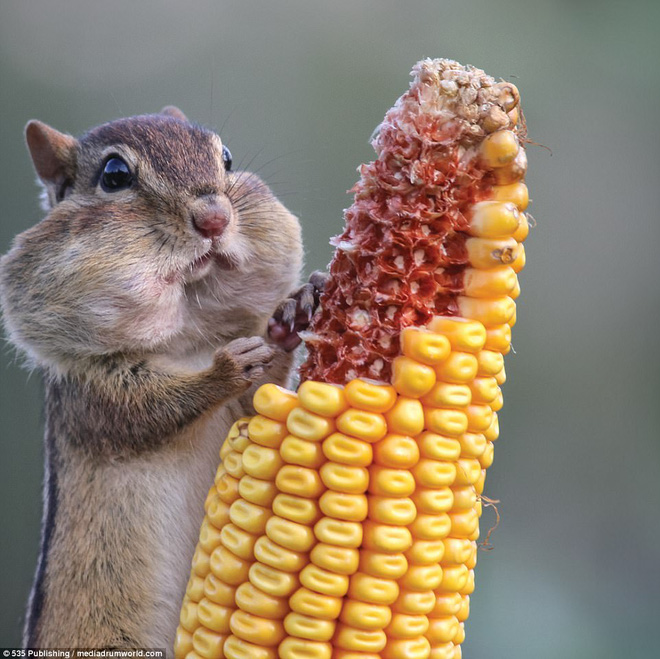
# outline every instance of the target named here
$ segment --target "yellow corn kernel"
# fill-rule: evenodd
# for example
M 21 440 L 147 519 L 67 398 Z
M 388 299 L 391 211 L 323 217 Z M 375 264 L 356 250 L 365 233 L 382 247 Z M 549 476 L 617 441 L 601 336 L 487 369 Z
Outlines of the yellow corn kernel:
M 205 552 L 210 553 L 220 542 L 220 531 L 211 524 L 209 523 L 208 518 L 205 518 L 200 529 L 199 544 Z
M 434 366 L 440 363 L 446 359 L 451 349 L 448 339 L 440 334 L 425 328 L 415 327 L 407 327 L 402 330 L 401 335 L 401 345 L 402 353 L 406 356 L 417 361 L 430 366 Z
M 461 447 L 459 441 L 455 438 L 447 437 L 431 432 L 423 432 L 417 439 L 420 448 L 420 452 L 423 457 L 444 461 L 451 461 L 456 459 L 460 456 Z
M 286 425 L 290 433 L 308 441 L 320 441 L 326 437 L 334 431 L 334 420 L 329 418 L 318 415 L 296 406 L 289 414 Z
M 335 491 L 356 494 L 360 494 L 366 491 L 369 483 L 369 471 L 365 468 L 331 462 L 326 462 L 318 472 L 323 483 L 328 488 Z
M 486 443 L 485 449 L 482 454 L 478 456 L 479 462 L 483 469 L 488 469 L 492 465 L 494 458 L 494 444 L 490 441 Z
M 249 562 L 239 558 L 223 546 L 220 546 L 213 551 L 210 557 L 209 566 L 212 573 L 219 579 L 229 585 L 237 586 L 247 580 L 248 572 L 250 566 Z
M 512 236 L 517 242 L 522 243 L 527 237 L 529 233 L 530 227 L 528 219 L 526 213 L 521 213 L 519 226 Z
M 229 513 L 231 522 L 242 529 L 253 534 L 262 534 L 271 515 L 271 511 L 258 505 L 253 504 L 246 500 L 238 499 L 231 505 Z
M 276 486 L 282 492 L 292 494 L 306 498 L 317 498 L 323 492 L 325 488 L 320 478 L 318 470 L 292 465 L 284 465 L 278 472 L 276 478 Z
M 242 462 L 242 454 L 232 450 L 223 460 L 223 465 L 227 473 L 235 478 L 240 479 L 244 474 Z
M 348 404 L 343 389 L 335 385 L 318 382 L 309 380 L 302 383 L 298 389 L 298 396 L 301 404 L 308 410 L 319 415 L 329 417 L 336 417 L 348 408 Z
M 362 549 L 360 555 L 359 567 L 360 571 L 372 576 L 391 579 L 399 579 L 404 575 L 408 567 L 408 563 L 405 556 L 400 553 L 386 553 Z
M 204 511 L 207 512 L 212 501 L 217 498 L 217 491 L 215 487 L 215 482 L 210 488 L 207 494 L 204 504 Z
M 411 496 L 417 508 L 418 512 L 431 513 L 435 513 L 446 512 L 450 510 L 454 501 L 452 490 L 448 487 L 444 486 L 433 488 L 427 488 L 419 486 Z
M 280 517 L 305 525 L 312 525 L 322 516 L 318 506 L 314 499 L 308 499 L 293 495 L 282 493 L 277 495 L 273 503 L 272 509 L 274 514 Z
M 257 588 L 251 582 L 246 582 L 237 588 L 235 595 L 235 604 L 242 610 L 260 617 L 271 619 L 281 619 L 285 616 L 289 609 L 287 600 L 281 597 L 275 597 L 264 592 Z
M 231 444 L 227 439 L 221 446 L 220 451 L 220 460 L 224 460 L 227 455 L 234 450 L 233 446 Z M 221 463 L 220 468 L 223 468 Z
M 465 641 L 465 636 L 464 623 L 459 621 L 459 626 L 458 631 L 454 638 L 452 642 L 456 646 L 460 648 L 461 644 Z
M 319 468 L 324 461 L 324 457 L 321 444 L 314 442 L 310 442 L 296 437 L 292 435 L 288 435 L 283 441 L 280 447 L 280 455 L 285 462 L 302 466 L 313 468 Z
M 342 608 L 343 600 L 338 597 L 334 597 L 314 592 L 306 588 L 301 587 L 292 595 L 289 601 L 291 610 L 304 615 L 331 620 L 338 618 Z
M 204 579 L 194 573 L 191 573 L 186 589 L 185 595 L 193 602 L 198 602 L 203 598 L 204 584 Z
M 274 646 L 280 643 L 285 636 L 285 632 L 284 627 L 279 620 L 267 619 L 260 616 L 256 616 L 241 610 L 236 610 L 231 617 L 230 623 L 231 631 L 237 637 L 247 641 L 252 642 L 261 646 Z
M 233 524 L 229 524 L 224 526 L 219 534 L 224 547 L 237 556 L 245 560 L 250 560 L 254 558 L 254 553 L 253 553 L 256 536 L 247 532 Z
M 457 300 L 459 309 L 461 314 L 480 322 L 487 328 L 507 323 L 512 316 L 515 310 L 515 304 L 511 298 L 507 296 L 486 299 L 480 298 L 472 298 L 464 296 L 459 296 Z
M 440 488 L 452 485 L 456 476 L 456 465 L 452 462 L 422 458 L 412 470 L 416 482 L 419 486 L 427 488 Z
M 508 323 L 488 328 L 486 346 L 487 349 L 497 351 L 506 354 L 509 352 L 511 344 L 511 326 Z
M 381 655 L 382 659 L 399 659 L 404 656 L 407 659 L 427 659 L 430 657 L 431 649 L 429 641 L 423 636 L 419 636 L 415 638 L 396 638 L 389 640 Z
M 251 476 L 263 480 L 273 480 L 280 468 L 284 464 L 278 449 L 252 444 L 242 453 L 242 461 L 243 467 L 246 473 Z
M 415 615 L 398 613 L 392 616 L 392 620 L 385 631 L 388 637 L 388 646 L 392 643 L 391 639 L 409 639 L 422 636 L 426 632 L 429 623 L 426 615 Z M 402 655 L 407 657 L 411 655 Z
M 512 269 L 518 274 L 524 267 L 526 263 L 526 255 L 524 245 L 520 243 L 519 248 L 517 255 L 515 259 L 511 265 Z
M 384 417 L 380 413 L 356 409 L 349 409 L 337 418 L 337 427 L 341 432 L 356 438 L 369 442 L 374 442 L 383 438 L 387 432 L 387 426 Z
M 473 509 L 467 509 L 449 513 L 449 516 L 451 520 L 451 536 L 462 538 L 470 538 L 478 528 L 479 518 L 477 512 Z
M 429 614 L 429 618 L 440 618 L 448 616 L 457 616 L 462 607 L 463 599 L 461 595 L 455 591 L 436 591 L 436 597 L 435 606 Z
M 286 573 L 255 561 L 249 569 L 249 580 L 251 584 L 261 591 L 274 597 L 288 597 L 298 588 L 299 584 L 298 574 Z M 309 564 L 303 571 L 309 567 Z
M 192 569 L 194 573 L 201 577 L 205 577 L 208 573 L 210 568 L 210 556 L 198 545 L 194 554 L 192 561 Z
M 486 470 L 482 468 L 482 471 L 480 479 L 475 483 L 474 487 L 476 494 L 481 495 L 483 492 L 485 481 Z
M 519 226 L 520 220 L 520 213 L 515 204 L 495 201 L 483 201 L 472 205 L 472 216 L 467 230 L 468 234 L 475 237 L 492 239 L 512 236 Z M 434 327 L 430 326 L 431 330 L 438 331 Z
M 204 596 L 208 599 L 223 606 L 233 608 L 234 604 L 234 597 L 236 588 L 225 583 L 216 577 L 213 573 L 209 573 L 204 580 Z
M 515 308 L 514 311 L 513 315 L 509 321 L 508 322 L 509 327 L 514 327 L 517 321 L 517 311 Z
M 429 590 L 421 591 L 412 591 L 402 590 L 393 606 L 395 612 L 413 615 L 424 615 L 430 613 L 436 605 L 436 596 L 434 592 Z
M 471 237 L 467 239 L 465 243 L 469 265 L 473 268 L 488 270 L 497 267 L 505 265 L 513 265 L 519 256 L 521 246 L 513 237 L 497 239 Z
M 463 485 L 461 486 L 456 486 L 451 488 L 452 490 L 454 502 L 453 507 L 453 512 L 474 508 L 477 501 L 476 487 L 469 485 Z
M 430 431 L 443 435 L 458 436 L 465 432 L 468 428 L 468 419 L 466 413 L 461 410 L 436 408 L 427 408 L 424 413 L 425 425 Z
M 399 581 L 400 587 L 408 590 L 417 591 L 427 591 L 436 589 L 440 584 L 442 580 L 443 569 L 438 563 L 427 565 L 420 565 L 412 564 L 404 576 Z
M 357 571 L 359 563 L 359 552 L 353 547 L 331 545 L 324 542 L 319 542 L 313 549 L 310 555 L 311 561 L 317 566 L 336 573 L 350 575 Z
M 243 451 L 251 442 L 250 437 L 249 439 L 247 428 L 249 419 L 244 422 L 244 433 L 246 434 L 241 434 L 231 439 L 227 440 L 223 446 L 231 447 L 232 450 L 238 453 L 242 453 Z M 225 459 L 224 458 L 221 454 L 221 459 Z
M 193 650 L 192 634 L 184 629 L 182 626 L 177 627 L 174 645 L 174 652 L 176 657 L 184 657 Z
M 479 404 L 484 403 L 491 404 L 501 392 L 501 391 L 494 377 L 476 377 L 469 385 L 472 400 L 471 402 Z
M 288 635 L 296 637 L 311 640 L 328 642 L 331 639 L 335 629 L 335 622 L 330 620 L 321 619 L 315 618 L 291 611 L 286 617 L 284 621 L 284 626 Z
M 360 522 L 364 520 L 367 516 L 368 510 L 367 497 L 363 494 L 351 494 L 327 490 L 321 497 L 319 501 L 319 505 L 322 512 L 327 516 L 342 520 Z
M 454 616 L 444 616 L 446 617 L 429 618 L 429 626 L 426 633 L 426 637 L 432 645 L 451 642 L 458 630 L 458 619 Z M 447 655 L 451 657 L 454 655 Z
M 401 469 L 407 469 L 413 466 L 419 459 L 419 448 L 416 441 L 412 438 L 404 435 L 393 434 L 389 434 L 384 438 L 372 446 L 373 450 L 374 462 L 379 465 L 385 467 Z
M 305 640 L 293 637 L 287 637 L 280 645 L 278 649 L 278 655 L 280 659 L 331 659 L 333 655 L 332 645 L 327 643 Z
M 493 416 L 493 412 L 489 405 L 485 404 L 472 404 L 466 409 L 467 423 L 467 430 L 472 433 L 482 432 L 488 429 L 492 422 Z
M 370 444 L 358 439 L 339 433 L 334 433 L 323 441 L 322 448 L 323 453 L 328 460 L 335 462 L 356 466 L 366 466 L 372 463 L 373 455 L 373 450 Z
M 234 478 L 226 473 L 216 482 L 216 486 L 220 499 L 226 503 L 230 504 L 237 500 L 239 496 L 238 487 L 238 479 Z
M 493 420 L 490 427 L 483 433 L 486 440 L 492 442 L 497 440 L 499 436 L 499 422 L 497 414 L 493 412 Z
M 520 211 L 525 211 L 529 203 L 529 196 L 527 186 L 522 182 L 518 182 L 502 186 L 493 186 L 492 191 L 492 198 L 497 201 L 514 203 Z
M 253 406 L 258 414 L 280 422 L 285 422 L 291 410 L 298 405 L 297 395 L 293 392 L 272 383 L 268 383 L 259 387 L 256 391 L 253 397 Z
M 509 294 L 510 297 L 515 301 L 519 297 L 521 293 L 521 289 L 520 284 L 518 279 L 516 277 L 516 282 L 513 289 L 512 290 Z
M 490 350 L 482 350 L 477 356 L 478 365 L 477 376 L 487 376 L 496 377 L 504 369 L 504 359 L 501 353 Z
M 200 626 L 195 632 L 192 637 L 193 648 L 196 654 L 204 659 L 213 659 L 223 653 L 223 648 L 227 638 L 227 634 L 220 634 Z
M 411 523 L 415 518 L 417 514 L 416 508 L 412 500 L 406 497 L 400 498 L 395 498 L 376 496 L 369 496 L 369 517 L 372 521 L 380 523 L 396 525 L 406 525 Z
M 501 167 L 510 163 L 514 160 L 520 148 L 516 134 L 512 131 L 508 130 L 497 130 L 484 138 L 479 147 L 481 160 L 486 167 L 491 168 Z
M 487 443 L 483 434 L 477 433 L 464 433 L 459 439 L 461 446 L 461 455 L 464 457 L 479 457 L 484 452 Z
M 255 478 L 246 474 L 241 479 L 238 486 L 239 495 L 250 502 L 263 507 L 269 507 L 277 494 L 277 489 L 275 485 L 272 481 L 267 481 Z
M 385 633 L 381 630 L 364 630 L 340 624 L 337 627 L 335 636 L 333 640 L 335 646 L 342 649 L 363 652 L 371 652 L 378 653 L 385 647 L 387 640 Z
M 375 523 L 370 520 L 365 520 L 363 527 L 363 546 L 367 549 L 385 552 L 401 552 L 406 550 L 413 544 L 412 535 L 409 529 L 404 527 L 380 524 Z
M 393 372 L 392 379 L 392 384 L 400 395 L 414 398 L 418 398 L 428 393 L 435 383 L 436 375 L 432 367 L 426 365 L 406 356 L 398 356 L 393 360 L 392 365 Z
M 347 593 L 349 585 L 349 576 L 330 572 L 313 564 L 309 563 L 301 572 L 299 576 L 301 584 L 309 590 L 330 596 L 338 597 L 342 597 Z
M 392 408 L 386 413 L 387 427 L 391 433 L 413 436 L 421 433 L 424 427 L 424 408 L 418 399 L 400 396 Z
M 285 572 L 299 572 L 309 561 L 307 554 L 286 549 L 270 540 L 268 537 L 262 536 L 256 542 L 254 548 L 254 555 L 257 560 L 264 564 Z
M 348 592 L 350 598 L 369 603 L 390 605 L 395 601 L 399 593 L 399 585 L 394 581 L 371 576 L 361 572 L 357 572 L 351 577 Z
M 265 530 L 268 537 L 274 542 L 288 549 L 305 552 L 309 551 L 315 543 L 315 539 L 313 531 L 309 526 L 297 523 L 274 515 L 268 521 L 265 526 Z
M 212 631 L 227 634 L 230 630 L 229 621 L 233 612 L 233 608 L 226 607 L 213 602 L 207 599 L 202 599 L 197 608 L 197 614 L 200 624 Z
M 250 438 L 253 442 L 264 447 L 278 448 L 282 440 L 287 434 L 287 430 L 286 426 L 283 422 L 275 421 L 264 416 L 256 415 L 249 421 L 248 430 Z
M 225 642 L 223 650 L 225 659 L 278 659 L 278 651 L 273 647 L 269 647 L 259 646 L 249 642 L 234 635 L 230 635 Z
M 396 400 L 396 390 L 390 385 L 377 384 L 361 379 L 354 379 L 347 384 L 344 391 L 348 403 L 353 407 L 361 410 L 379 413 L 383 413 L 390 409 Z
M 369 492 L 374 495 L 400 497 L 406 497 L 412 494 L 415 490 L 415 481 L 413 476 L 410 471 L 403 469 L 393 469 L 374 464 L 369 469 Z
M 392 617 L 392 613 L 389 607 L 384 605 L 369 603 L 351 599 L 344 600 L 344 603 L 339 620 L 349 626 L 360 629 L 383 629 L 389 624 Z
M 432 514 L 427 514 L 423 513 L 417 515 L 414 521 L 409 527 L 411 532 L 416 539 L 425 540 L 435 540 L 444 539 L 453 531 L 452 520 L 448 513 Z
M 319 542 L 336 545 L 340 547 L 347 547 L 352 548 L 359 547 L 362 541 L 363 531 L 362 524 L 358 522 L 351 522 L 343 520 L 339 520 L 328 517 L 324 517 L 315 524 L 314 529 L 314 534 Z
M 443 567 L 443 574 L 442 581 L 439 587 L 439 590 L 458 593 L 466 586 L 469 574 L 468 568 L 464 564 L 451 565 L 453 564 L 448 564 Z
M 462 538 L 446 538 L 443 540 L 444 546 L 444 564 L 465 564 L 471 556 L 473 547 L 472 544 L 469 540 Z
M 455 614 L 459 622 L 464 622 L 468 619 L 469 615 L 470 607 L 470 599 L 469 595 L 462 595 L 464 596 L 459 596 L 461 601 L 459 608 Z
M 474 298 L 482 298 L 497 297 L 509 295 L 510 296 L 518 284 L 518 280 L 516 274 L 512 268 L 508 266 L 502 266 L 489 270 L 481 270 L 473 268 L 466 269 L 464 273 L 464 287 L 465 295 Z
M 525 176 L 527 168 L 527 159 L 525 150 L 521 148 L 513 161 L 506 165 L 497 168 L 492 171 L 492 175 L 496 185 L 500 186 L 507 185 L 523 180 Z
M 462 384 L 471 381 L 476 375 L 478 364 L 475 355 L 463 352 L 452 352 L 444 363 L 436 367 L 436 373 L 438 380 L 445 382 Z
M 420 539 L 416 539 L 411 546 L 405 553 L 406 558 L 411 564 L 422 565 L 437 564 L 442 560 L 444 552 L 444 547 L 442 539 L 426 540 Z
M 184 630 L 188 631 L 189 633 L 193 633 L 198 628 L 200 624 L 198 620 L 197 613 L 198 604 L 190 601 L 184 601 L 180 614 L 180 623 Z
M 485 328 L 479 322 L 466 318 L 450 316 L 434 316 L 428 324 L 428 327 L 434 331 L 440 333 L 448 338 L 453 350 L 457 351 L 474 352 L 481 350 L 485 341 Z
M 468 574 L 466 582 L 464 586 L 460 591 L 460 594 L 468 596 L 474 592 L 475 587 L 474 570 L 472 569 L 468 569 Z

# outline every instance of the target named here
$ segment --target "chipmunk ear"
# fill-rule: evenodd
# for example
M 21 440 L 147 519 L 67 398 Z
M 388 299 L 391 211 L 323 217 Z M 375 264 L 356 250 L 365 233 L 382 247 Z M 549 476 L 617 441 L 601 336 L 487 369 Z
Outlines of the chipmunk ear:
M 36 172 L 44 184 L 49 184 L 60 187 L 72 175 L 75 165 L 76 148 L 78 143 L 74 137 L 64 134 L 37 120 L 32 120 L 26 125 L 25 134 L 27 144 Z
M 161 109 L 160 114 L 168 116 L 173 117 L 182 121 L 188 122 L 186 115 L 178 108 L 176 106 L 168 105 Z

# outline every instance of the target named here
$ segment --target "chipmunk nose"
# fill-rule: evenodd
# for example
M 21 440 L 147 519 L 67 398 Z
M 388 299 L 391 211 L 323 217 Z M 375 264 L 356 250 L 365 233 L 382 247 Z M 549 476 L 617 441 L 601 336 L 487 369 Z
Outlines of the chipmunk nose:
M 195 229 L 205 238 L 213 238 L 222 235 L 230 221 L 231 215 L 231 207 L 228 200 L 213 196 L 213 198 L 196 205 L 192 212 L 192 223 Z

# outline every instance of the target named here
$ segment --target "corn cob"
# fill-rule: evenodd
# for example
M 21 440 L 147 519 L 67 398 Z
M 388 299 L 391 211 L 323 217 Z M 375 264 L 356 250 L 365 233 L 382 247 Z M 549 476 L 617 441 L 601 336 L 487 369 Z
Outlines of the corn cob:
M 502 408 L 503 356 L 509 349 L 528 224 L 524 212 L 528 204 L 517 91 L 513 85 L 495 82 L 481 71 L 446 60 L 424 60 L 414 67 L 411 88 L 388 113 L 374 142 L 378 159 L 362 167 L 353 205 L 346 213 L 346 231 L 337 239 L 330 280 L 306 338 L 309 356 L 301 370 L 303 382 L 295 393 L 269 383 L 260 387 L 253 399 L 256 416 L 236 421 L 221 450 L 221 464 L 205 505 L 206 513 L 181 614 L 174 651 L 177 658 L 285 659 L 459 658 L 474 580 L 482 492 L 498 434 L 497 411 Z

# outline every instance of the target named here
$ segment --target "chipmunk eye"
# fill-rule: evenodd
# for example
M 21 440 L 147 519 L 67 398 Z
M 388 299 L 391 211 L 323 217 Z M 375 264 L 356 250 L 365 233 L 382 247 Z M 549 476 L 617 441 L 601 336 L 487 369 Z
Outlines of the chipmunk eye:
M 222 158 L 227 172 L 231 171 L 232 165 L 232 155 L 230 151 L 227 147 L 223 145 L 222 152 Z
M 100 183 L 103 190 L 107 192 L 115 192 L 130 187 L 133 181 L 133 176 L 128 166 L 124 160 L 117 156 L 112 156 L 105 162 L 100 179 Z

